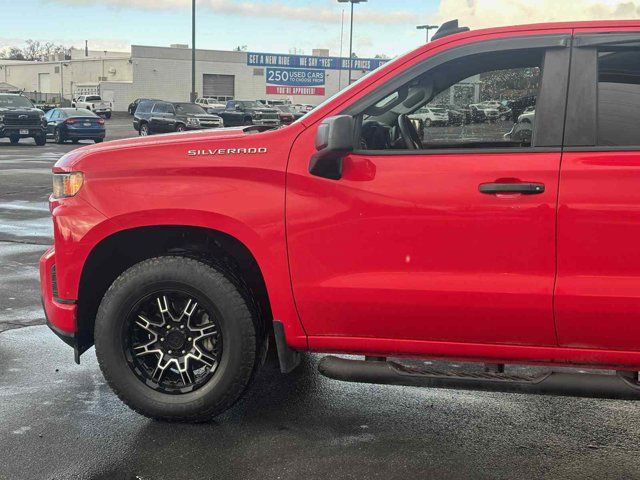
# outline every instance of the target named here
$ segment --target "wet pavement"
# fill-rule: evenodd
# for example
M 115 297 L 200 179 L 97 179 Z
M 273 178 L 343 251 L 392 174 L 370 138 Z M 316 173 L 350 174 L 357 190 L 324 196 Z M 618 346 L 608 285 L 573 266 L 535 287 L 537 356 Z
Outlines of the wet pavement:
M 58 145 L 49 140 L 45 147 L 36 147 L 32 139 L 25 139 L 15 146 L 10 144 L 8 139 L 0 139 L 0 332 L 17 327 L 44 323 L 39 297 L 37 264 L 40 256 L 52 242 L 52 226 L 47 202 L 51 189 L 51 168 L 62 155 L 76 148 L 94 143 L 88 140 L 76 145 L 69 143 Z M 124 114 L 117 114 L 107 121 L 107 140 L 130 137 L 137 135 L 132 126 L 132 117 Z
M 517 479 L 628 479 L 640 477 L 640 420 L 635 402 L 439 390 L 340 383 L 317 375 L 315 368 L 319 356 L 307 356 L 302 366 L 289 376 L 280 375 L 271 362 L 266 365 L 246 398 L 214 422 L 197 425 L 168 424 L 143 418 L 123 406 L 104 383 L 92 350 L 85 354 L 79 367 L 72 362 L 72 352 L 42 325 L 4 332 L 0 337 L 0 430 L 0 479 L 297 479 Z
M 302 366 L 289 376 L 280 375 L 272 361 L 266 365 L 246 398 L 214 422 L 198 425 L 167 424 L 146 419 L 130 411 L 108 389 L 97 366 L 93 349 L 83 355 L 81 366 L 74 365 L 72 351 L 48 330 L 42 323 L 37 276 L 37 259 L 51 242 L 51 230 L 46 203 L 50 190 L 50 168 L 60 155 L 76 147 L 72 145 L 36 147 L 28 142 L 15 147 L 0 139 L 0 381 L 0 480 L 43 479 L 131 480 L 194 479 L 452 479 L 640 479 L 640 419 L 637 402 L 439 390 L 340 383 L 320 376 L 315 369 L 319 356 L 307 356 Z M 111 119 L 112 132 L 129 135 L 130 117 Z

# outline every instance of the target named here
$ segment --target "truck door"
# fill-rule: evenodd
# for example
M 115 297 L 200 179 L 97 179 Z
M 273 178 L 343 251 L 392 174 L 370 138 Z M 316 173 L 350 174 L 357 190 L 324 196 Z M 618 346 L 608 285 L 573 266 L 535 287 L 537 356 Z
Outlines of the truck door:
M 296 304 L 311 346 L 320 344 L 330 337 L 356 337 L 378 339 L 533 345 L 556 345 L 552 303 L 555 268 L 556 208 L 569 60 L 570 31 L 554 31 L 520 38 L 494 39 L 432 55 L 398 73 L 362 98 L 335 114 L 352 115 L 357 126 L 356 150 L 343 159 L 341 179 L 335 180 L 309 174 L 309 160 L 315 152 L 314 141 L 317 128 L 309 128 L 299 137 L 292 150 L 287 179 L 286 217 L 291 276 Z M 422 108 L 436 106 L 447 111 L 452 123 L 417 130 L 411 114 Z M 496 101 L 497 118 L 471 121 L 468 106 L 483 101 Z
M 566 130 L 566 145 L 562 164 L 558 218 L 558 276 L 555 303 L 560 346 L 582 348 L 640 351 L 640 72 L 640 32 L 626 31 L 600 33 L 577 29 L 574 41 Z

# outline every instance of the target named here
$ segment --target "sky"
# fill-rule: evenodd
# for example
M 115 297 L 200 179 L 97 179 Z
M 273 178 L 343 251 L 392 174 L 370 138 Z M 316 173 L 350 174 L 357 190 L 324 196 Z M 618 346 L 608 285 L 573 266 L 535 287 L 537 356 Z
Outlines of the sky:
M 0 0 L 1 11 L 0 48 L 23 45 L 27 38 L 83 48 L 86 39 L 91 50 L 129 51 L 130 44 L 164 46 L 175 43 L 191 44 L 191 0 L 20 0 Z M 369 0 L 355 6 L 354 51 L 360 58 L 382 54 L 392 57 L 415 47 L 425 41 L 425 33 L 414 28 L 419 24 L 436 24 L 458 17 L 462 24 L 473 28 L 547 21 L 640 18 L 640 0 Z M 249 51 L 284 53 L 292 52 L 310 54 L 313 48 L 329 48 L 331 55 L 339 56 L 341 45 L 341 18 L 344 9 L 343 55 L 348 56 L 349 11 L 346 4 L 340 4 L 335 0 L 198 0 L 197 48 L 228 50 L 245 45 Z

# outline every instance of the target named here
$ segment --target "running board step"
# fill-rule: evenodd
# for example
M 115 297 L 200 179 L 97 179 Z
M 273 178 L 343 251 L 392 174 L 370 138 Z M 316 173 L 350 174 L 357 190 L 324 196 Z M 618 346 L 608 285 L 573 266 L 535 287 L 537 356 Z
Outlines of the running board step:
M 534 375 L 516 375 L 498 372 L 482 372 L 444 371 L 423 367 L 410 367 L 391 361 L 345 359 L 333 356 L 326 356 L 319 362 L 318 369 L 321 374 L 332 379 L 352 382 L 423 387 L 489 391 L 614 399 L 640 400 L 640 385 L 631 378 L 618 374 L 605 374 L 550 372 Z

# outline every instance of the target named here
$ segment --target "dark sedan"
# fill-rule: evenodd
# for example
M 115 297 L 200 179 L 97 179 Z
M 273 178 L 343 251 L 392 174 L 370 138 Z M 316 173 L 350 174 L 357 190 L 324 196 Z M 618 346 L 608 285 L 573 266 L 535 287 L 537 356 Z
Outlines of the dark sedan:
M 47 137 L 53 138 L 56 143 L 61 144 L 68 140 L 77 143 L 81 140 L 86 139 L 92 140 L 96 143 L 102 142 L 106 136 L 105 120 L 89 110 L 80 108 L 56 108 L 50 111 L 44 116 L 47 120 Z

